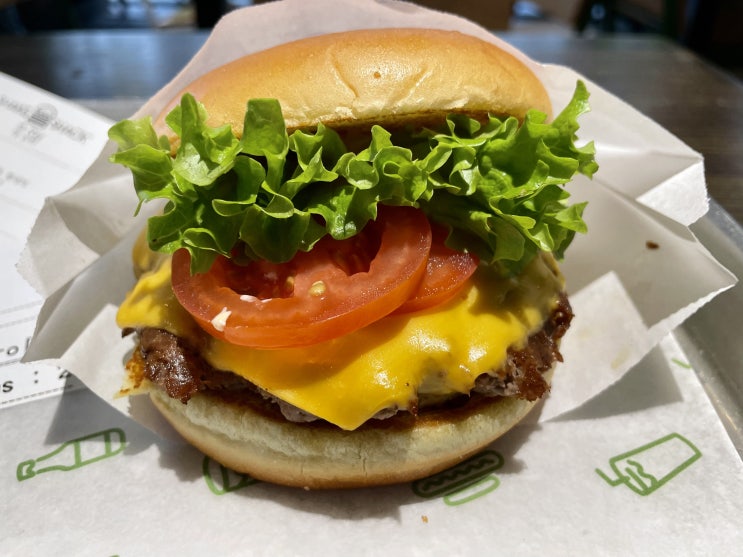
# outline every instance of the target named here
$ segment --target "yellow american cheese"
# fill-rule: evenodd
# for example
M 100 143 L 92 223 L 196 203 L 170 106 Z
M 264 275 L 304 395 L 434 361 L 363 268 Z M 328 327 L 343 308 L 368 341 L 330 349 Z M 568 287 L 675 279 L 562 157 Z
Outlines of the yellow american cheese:
M 549 258 L 537 257 L 518 280 L 497 278 L 479 269 L 468 286 L 454 300 L 431 310 L 405 315 L 388 317 L 343 337 L 308 347 L 274 350 L 260 350 L 236 346 L 210 338 L 203 355 L 214 368 L 233 371 L 279 398 L 344 429 L 355 429 L 381 410 L 392 407 L 408 408 L 419 392 L 434 395 L 470 391 L 478 374 L 502 367 L 509 346 L 519 346 L 530 333 L 538 329 L 556 302 L 563 281 Z M 198 327 L 174 297 L 170 285 L 170 265 L 167 259 L 158 268 L 143 275 L 119 309 L 117 320 L 120 327 L 160 327 L 180 336 L 195 335 Z

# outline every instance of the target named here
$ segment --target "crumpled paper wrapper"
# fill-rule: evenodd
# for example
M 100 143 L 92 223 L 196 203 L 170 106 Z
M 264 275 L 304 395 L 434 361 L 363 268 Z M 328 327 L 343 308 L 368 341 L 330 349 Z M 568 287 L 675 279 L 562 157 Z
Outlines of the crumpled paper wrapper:
M 464 470 L 446 471 L 443 490 L 427 479 L 397 486 L 346 491 L 310 492 L 266 484 L 227 470 L 183 442 L 164 439 L 172 434 L 144 397 L 112 400 L 120 385 L 122 362 L 131 348 L 113 324 L 116 307 L 134 281 L 128 252 L 144 220 L 131 218 L 136 202 L 127 172 L 106 162 L 111 145 L 72 190 L 48 200 L 30 237 L 20 268 L 46 298 L 27 358 L 51 360 L 74 372 L 90 388 L 6 410 L 5 444 L 0 452 L 4 547 L 14 554 L 137 555 L 426 555 L 732 555 L 743 543 L 739 521 L 743 508 L 743 466 L 693 370 L 670 332 L 697 308 L 736 281 L 686 229 L 707 211 L 702 158 L 679 140 L 591 82 L 593 112 L 583 117 L 581 137 L 595 140 L 601 169 L 593 181 L 579 179 L 569 186 L 576 201 L 587 199 L 589 234 L 576 239 L 563 265 L 577 317 L 562 347 L 566 362 L 557 369 L 552 393 L 533 415 L 465 465 L 481 472 L 469 483 L 454 483 Z M 459 29 L 498 43 L 489 33 L 462 19 L 398 2 L 325 0 L 286 0 L 235 12 L 223 19 L 196 58 L 137 114 L 157 114 L 168 98 L 194 76 L 243 53 L 305 35 L 368 26 L 411 26 Z M 569 69 L 528 62 L 547 85 L 556 108 L 565 105 L 579 76 Z
M 579 176 L 569 187 L 575 201 L 589 200 L 585 216 L 590 232 L 574 241 L 562 266 L 577 317 L 561 348 L 566 362 L 557 371 L 552 392 L 533 418 L 544 422 L 574 410 L 618 381 L 672 330 L 708 300 L 734 284 L 735 278 L 712 258 L 686 227 L 708 211 L 701 156 L 646 117 L 568 68 L 541 65 L 516 52 L 546 84 L 556 112 L 567 103 L 579 78 L 587 82 L 593 111 L 582 118 L 580 136 L 595 141 L 600 169 L 592 181 Z M 143 401 L 112 400 L 120 385 L 120 369 L 132 340 L 121 339 L 114 322 L 115 309 L 134 282 L 129 258 L 131 242 L 143 225 L 146 214 L 133 218 L 136 200 L 128 173 L 106 161 L 114 148 L 111 143 L 74 188 L 47 201 L 30 236 L 18 269 L 47 299 L 40 314 L 34 339 L 25 357 L 30 360 L 49 359 L 71 371 L 101 397 L 152 428 L 163 432 L 158 418 L 144 408 Z M 198 75 L 242 55 L 304 36 L 362 27 L 422 27 L 456 29 L 515 50 L 472 22 L 402 2 L 324 0 L 312 2 L 285 0 L 239 10 L 222 19 L 202 49 L 172 81 L 137 111 L 136 117 L 158 114 L 167 101 Z

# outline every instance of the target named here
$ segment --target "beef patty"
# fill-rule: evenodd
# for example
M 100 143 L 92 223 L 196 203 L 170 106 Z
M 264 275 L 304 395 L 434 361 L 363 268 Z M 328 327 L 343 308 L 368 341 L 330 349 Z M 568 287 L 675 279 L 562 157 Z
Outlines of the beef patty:
M 270 395 L 235 373 L 215 369 L 201 357 L 197 344 L 162 329 L 154 328 L 143 328 L 136 331 L 128 330 L 123 334 L 138 333 L 139 344 L 128 367 L 132 381 L 136 386 L 145 378 L 162 388 L 170 397 L 185 403 L 196 393 L 203 392 L 235 402 L 258 403 L 269 410 L 280 411 L 285 419 L 296 422 L 315 422 L 316 417 Z M 563 359 L 559 351 L 559 341 L 568 329 L 573 315 L 567 296 L 561 295 L 557 304 L 541 329 L 530 336 L 525 346 L 508 350 L 505 363 L 501 368 L 479 375 L 469 397 L 515 397 L 532 401 L 540 399 L 550 387 L 541 374 L 551 369 L 554 363 Z M 423 409 L 448 404 L 461 404 L 462 395 L 454 395 L 446 400 L 427 400 L 425 395 L 420 395 L 416 407 L 405 410 L 414 414 Z M 398 408 L 389 408 L 374 417 L 381 420 L 398 414 Z

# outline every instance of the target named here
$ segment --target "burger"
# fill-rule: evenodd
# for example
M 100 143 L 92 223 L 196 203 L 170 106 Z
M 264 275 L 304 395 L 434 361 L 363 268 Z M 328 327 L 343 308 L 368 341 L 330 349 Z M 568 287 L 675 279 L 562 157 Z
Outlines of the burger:
M 132 253 L 137 282 L 120 307 L 117 319 L 123 333 L 135 340 L 121 393 L 146 396 L 187 441 L 228 468 L 274 483 L 307 488 L 339 488 L 399 483 L 432 475 L 472 456 L 519 422 L 549 390 L 561 340 L 573 316 L 557 263 L 576 233 L 585 232 L 582 203 L 570 204 L 565 186 L 577 172 L 590 177 L 597 168 L 592 144 L 577 146 L 577 117 L 588 109 L 586 87 L 578 81 L 572 101 L 555 117 L 544 85 L 522 61 L 493 44 L 455 31 L 379 28 L 316 36 L 244 56 L 201 76 L 177 95 L 162 116 L 118 122 L 109 132 L 120 147 L 111 160 L 130 168 L 139 204 L 160 200 Z

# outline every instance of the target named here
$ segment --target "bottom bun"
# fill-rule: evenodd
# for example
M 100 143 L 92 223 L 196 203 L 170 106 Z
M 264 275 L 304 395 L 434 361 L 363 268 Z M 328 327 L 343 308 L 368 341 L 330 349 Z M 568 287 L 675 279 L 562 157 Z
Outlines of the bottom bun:
M 423 412 L 417 417 L 403 415 L 383 420 L 373 420 L 354 431 L 346 431 L 327 424 L 299 424 L 286 421 L 246 404 L 234 404 L 212 395 L 196 394 L 185 404 L 170 398 L 162 390 L 154 389 L 150 393 L 153 403 L 178 432 L 191 444 L 221 464 L 231 469 L 271 483 L 314 489 L 363 487 L 407 482 L 429 476 L 452 466 L 476 453 L 520 422 L 537 403 L 515 398 L 476 398 L 457 408 Z M 551 371 L 543 375 L 549 384 L 552 375 Z

